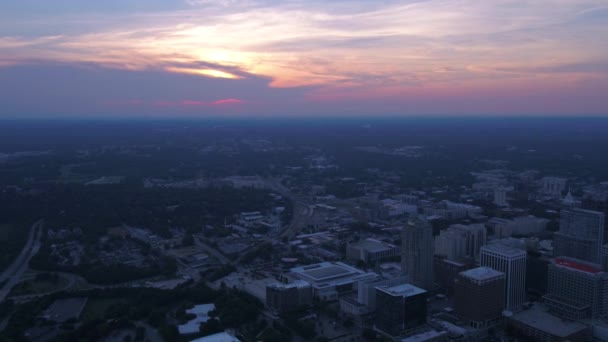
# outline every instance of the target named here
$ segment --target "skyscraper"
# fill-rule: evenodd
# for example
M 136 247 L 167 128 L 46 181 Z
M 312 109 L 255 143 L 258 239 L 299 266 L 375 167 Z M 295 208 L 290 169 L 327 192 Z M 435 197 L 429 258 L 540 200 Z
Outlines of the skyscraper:
M 377 287 L 376 290 L 377 311 L 376 330 L 391 336 L 396 336 L 406 331 L 414 329 L 425 324 L 427 315 L 427 292 L 417 287 L 407 284 L 404 284 L 392 287 Z
M 571 257 L 589 262 L 601 264 L 602 260 L 601 255 L 601 250 L 604 240 L 604 213 L 581 209 L 567 209 L 560 212 L 560 230 L 554 234 L 554 255 Z
M 501 318 L 505 303 L 504 299 L 505 293 L 505 274 L 488 267 L 480 267 L 462 272 L 461 272 L 455 281 L 455 290 L 454 307 L 457 314 L 464 319 L 468 321 L 473 327 L 480 328 L 484 328 Z
M 402 232 L 402 270 L 408 275 L 415 286 L 428 290 L 433 289 L 433 264 L 434 246 L 432 228 L 428 222 L 424 220 L 416 219 L 407 222 Z
M 544 300 L 554 314 L 564 318 L 575 320 L 589 318 L 605 318 L 608 313 L 608 274 L 602 271 L 601 265 L 590 263 L 577 259 L 566 257 L 556 257 L 549 266 L 548 284 L 547 295 L 545 295 Z
M 527 254 L 524 250 L 518 249 L 501 244 L 492 244 L 481 247 L 480 266 L 490 267 L 498 271 L 505 273 L 506 278 L 505 295 L 505 308 L 512 311 L 518 310 L 525 301 L 526 291 L 526 262 Z

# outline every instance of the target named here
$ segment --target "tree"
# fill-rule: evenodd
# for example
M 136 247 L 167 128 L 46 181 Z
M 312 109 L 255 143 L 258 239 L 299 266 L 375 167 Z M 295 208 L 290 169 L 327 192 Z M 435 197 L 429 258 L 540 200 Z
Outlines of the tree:
M 183 237 L 182 242 L 182 246 L 186 247 L 191 246 L 195 245 L 193 244 L 195 243 L 193 234 L 187 234 Z

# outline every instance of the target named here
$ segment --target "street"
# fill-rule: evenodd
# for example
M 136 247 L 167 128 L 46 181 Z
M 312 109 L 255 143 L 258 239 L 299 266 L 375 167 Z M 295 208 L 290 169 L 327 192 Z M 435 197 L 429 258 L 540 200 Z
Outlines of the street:
M 22 275 L 28 268 L 30 259 L 37 253 L 40 247 L 40 240 L 42 232 L 43 220 L 39 220 L 32 225 L 27 241 L 22 251 L 12 264 L 4 271 L 0 277 L 0 284 L 4 284 L 0 290 L 0 302 L 4 301 L 4 300 L 12 288 L 14 286 L 19 282 Z

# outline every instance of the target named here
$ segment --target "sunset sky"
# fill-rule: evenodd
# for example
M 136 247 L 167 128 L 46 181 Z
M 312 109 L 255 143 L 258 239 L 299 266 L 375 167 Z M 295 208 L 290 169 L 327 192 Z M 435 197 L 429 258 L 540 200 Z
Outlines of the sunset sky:
M 0 117 L 130 117 L 281 116 L 440 115 L 608 115 L 608 0 L 432 0 L 410 1 L 384 0 L 102 0 L 1 0 L 0 13 Z

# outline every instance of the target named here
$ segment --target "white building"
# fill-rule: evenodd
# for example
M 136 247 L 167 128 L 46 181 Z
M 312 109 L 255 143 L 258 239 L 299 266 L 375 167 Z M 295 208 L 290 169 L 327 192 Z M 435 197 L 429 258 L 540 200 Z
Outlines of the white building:
M 493 228 L 495 236 L 500 238 L 509 237 L 512 235 L 527 235 L 538 234 L 544 232 L 550 220 L 529 215 L 527 216 L 516 217 L 511 220 L 500 218 L 493 218 L 488 221 L 488 225 Z
M 192 341 L 190 342 L 239 342 L 241 341 L 237 338 L 226 332 L 221 332 L 223 333 L 219 333 L 199 338 Z
M 542 193 L 548 195 L 561 197 L 561 195 L 566 188 L 567 179 L 559 177 L 545 177 L 541 179 L 542 185 Z
M 355 243 L 347 244 L 346 257 L 351 260 L 360 260 L 369 263 L 374 263 L 381 260 L 394 257 L 398 257 L 400 254 L 400 247 L 378 240 L 369 238 Z
M 526 299 L 526 291 L 525 287 L 526 275 L 526 263 L 527 255 L 526 251 L 501 244 L 492 244 L 481 247 L 480 265 L 493 268 L 495 270 L 505 273 L 506 277 L 505 298 L 505 308 L 511 311 L 515 311 L 519 310 Z
M 475 224 L 467 225 L 455 224 L 457 225 L 452 225 L 445 230 L 440 232 L 440 235 L 435 238 L 435 254 L 444 256 L 451 260 L 458 260 L 466 257 L 478 259 L 481 246 L 485 245 L 487 237 L 487 232 L 485 226 L 482 224 Z
M 216 305 L 212 304 L 195 305 L 194 308 L 186 310 L 186 314 L 192 314 L 196 316 L 195 318 L 185 324 L 178 326 L 178 330 L 181 335 L 188 335 L 195 334 L 199 333 L 201 324 L 207 322 L 210 318 L 209 313 L 215 310 L 215 306 Z
M 371 272 L 366 272 L 340 262 L 323 262 L 321 263 L 292 268 L 286 276 L 290 279 L 295 281 L 297 279 L 306 281 L 311 284 L 313 291 L 313 297 L 321 301 L 329 301 L 338 300 L 341 295 L 353 292 L 356 288 L 356 284 L 361 281 L 377 278 L 378 274 Z

